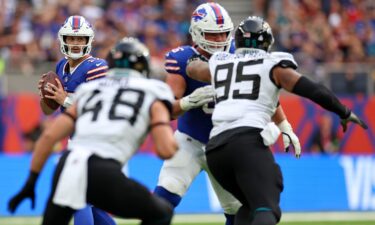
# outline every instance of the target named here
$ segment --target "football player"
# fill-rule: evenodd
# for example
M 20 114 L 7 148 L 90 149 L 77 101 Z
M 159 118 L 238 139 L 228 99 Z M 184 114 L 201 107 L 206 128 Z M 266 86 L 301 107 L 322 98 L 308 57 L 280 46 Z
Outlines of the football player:
M 213 175 L 222 186 L 236 197 L 243 204 L 236 215 L 236 224 L 248 224 L 257 225 L 264 224 L 271 225 L 279 222 L 281 215 L 279 203 L 281 193 L 283 189 L 283 181 L 281 171 L 266 143 L 267 138 L 276 139 L 278 135 L 274 136 L 263 132 L 276 109 L 281 88 L 311 100 L 328 110 L 337 114 L 341 119 L 341 124 L 345 132 L 348 122 L 353 122 L 367 129 L 367 125 L 337 99 L 332 92 L 323 86 L 313 82 L 295 71 L 297 64 L 291 54 L 283 52 L 269 52 L 274 40 L 270 25 L 260 17 L 250 17 L 241 22 L 235 33 L 235 44 L 237 49 L 235 54 L 224 52 L 215 53 L 208 62 L 194 61 L 187 66 L 187 72 L 192 78 L 212 83 L 216 93 L 216 103 L 212 118 L 214 126 L 210 134 L 210 139 L 206 147 L 207 164 Z
M 150 193 L 147 188 L 134 180 L 128 178 L 122 172 L 122 167 L 137 151 L 149 132 L 153 138 L 158 156 L 163 159 L 172 158 L 178 147 L 177 142 L 173 136 L 173 130 L 170 125 L 171 108 L 174 100 L 173 94 L 168 85 L 160 81 L 152 79 L 147 79 L 149 72 L 149 50 L 135 38 L 123 38 L 110 52 L 107 60 L 110 68 L 109 75 L 105 78 L 80 85 L 75 93 L 72 106 L 68 108 L 54 120 L 53 124 L 45 130 L 37 142 L 33 154 L 30 171 L 30 176 L 22 189 L 9 203 L 10 210 L 14 211 L 22 200 L 29 198 L 34 202 L 34 189 L 39 174 L 55 143 L 59 140 L 75 132 L 70 144 L 70 149 L 63 154 L 59 161 L 54 175 L 52 189 L 43 218 L 43 225 L 68 225 L 73 213 L 90 203 L 119 217 L 140 219 L 142 225 L 170 225 L 173 214 L 173 208 L 167 201 Z
M 204 151 L 205 146 L 208 141 L 210 132 L 212 128 L 211 114 L 214 106 L 213 102 L 214 92 L 211 85 L 189 78 L 186 74 L 186 66 L 188 61 L 197 58 L 206 62 L 216 51 L 234 52 L 234 47 L 232 40 L 233 23 L 227 11 L 221 5 L 212 2 L 199 5 L 193 13 L 191 18 L 190 33 L 195 44 L 194 46 L 182 46 L 172 50 L 166 54 L 165 68 L 168 74 L 166 82 L 170 85 L 177 100 L 173 106 L 173 116 L 178 118 L 178 126 L 175 136 L 178 141 L 180 146 L 180 150 L 172 159 L 164 161 L 163 165 L 161 169 L 157 186 L 154 192 L 158 195 L 163 197 L 169 201 L 176 207 L 197 175 L 203 170 L 207 172 L 224 212 L 226 219 L 226 225 L 233 224 L 234 216 L 241 204 L 230 194 L 221 187 L 212 177 L 210 172 L 207 167 Z M 290 125 L 287 121 L 280 106 L 274 118 L 276 122 L 288 136 L 285 136 L 285 147 L 289 147 L 290 141 L 289 136 L 295 148 L 297 157 L 301 151 L 298 137 L 294 134 Z
M 51 84 L 47 85 L 51 87 L 46 90 L 51 94 L 45 97 L 54 100 L 61 105 L 62 110 L 68 107 L 72 104 L 72 95 L 77 87 L 82 83 L 104 77 L 107 73 L 108 67 L 106 62 L 104 59 L 96 58 L 90 55 L 92 44 L 94 37 L 94 31 L 90 23 L 83 16 L 70 16 L 63 24 L 58 33 L 58 39 L 60 43 L 60 51 L 65 57 L 58 62 L 55 71 L 63 83 L 58 82 L 58 87 Z M 53 113 L 55 111 L 50 108 L 41 100 L 40 102 L 43 112 L 48 115 Z M 42 89 L 43 74 L 39 81 L 38 86 L 39 91 Z
M 86 82 L 105 77 L 108 69 L 107 63 L 104 59 L 96 58 L 90 55 L 92 44 L 94 37 L 94 31 L 90 23 L 83 16 L 69 16 L 59 30 L 58 35 L 58 39 L 60 43 L 60 51 L 65 57 L 57 63 L 55 71 L 62 82 L 57 81 L 58 85 L 56 86 L 50 83 L 48 85 L 49 88 L 45 89 L 51 94 L 45 97 L 54 100 L 62 106 L 60 107 L 62 111 L 69 107 L 72 104 L 73 94 L 79 85 Z M 102 210 L 87 206 L 87 208 L 79 211 L 75 214 L 74 220 L 76 225 L 92 225 L 96 224 L 105 225 L 115 225 L 114 220 L 104 212 Z M 47 115 L 51 114 L 55 111 L 46 105 L 42 98 L 43 97 L 40 93 L 41 98 L 40 103 L 42 111 Z M 43 74 L 38 85 L 39 92 L 41 92 L 43 78 Z

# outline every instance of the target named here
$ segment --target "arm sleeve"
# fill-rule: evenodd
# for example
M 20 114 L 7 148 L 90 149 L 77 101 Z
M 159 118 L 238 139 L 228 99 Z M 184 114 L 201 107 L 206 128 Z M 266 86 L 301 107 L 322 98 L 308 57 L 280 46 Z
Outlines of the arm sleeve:
M 292 92 L 296 94 L 307 98 L 318 104 L 325 109 L 335 113 L 342 119 L 348 118 L 350 114 L 350 110 L 339 101 L 339 100 L 332 92 L 322 85 L 313 82 L 307 78 L 302 76 L 297 82 L 294 87 Z

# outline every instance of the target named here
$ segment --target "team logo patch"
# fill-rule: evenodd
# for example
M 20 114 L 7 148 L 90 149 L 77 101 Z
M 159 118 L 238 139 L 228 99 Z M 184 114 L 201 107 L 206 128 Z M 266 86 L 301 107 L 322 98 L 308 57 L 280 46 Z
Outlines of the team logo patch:
M 206 8 L 202 8 L 200 9 L 199 9 L 193 12 L 192 17 L 195 22 L 202 20 L 205 16 L 206 18 L 207 13 L 205 9 Z

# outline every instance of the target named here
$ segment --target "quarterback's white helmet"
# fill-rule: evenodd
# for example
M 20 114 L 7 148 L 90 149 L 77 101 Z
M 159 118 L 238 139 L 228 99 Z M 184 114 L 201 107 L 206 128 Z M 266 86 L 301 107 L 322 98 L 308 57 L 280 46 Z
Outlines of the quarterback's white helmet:
M 218 51 L 229 51 L 232 39 L 231 34 L 234 28 L 233 23 L 227 11 L 220 5 L 216 3 L 211 2 L 199 5 L 192 14 L 191 23 L 189 31 L 195 44 L 207 52 L 212 54 Z M 205 33 L 227 33 L 227 39 L 223 42 L 218 42 L 206 40 Z
M 92 42 L 94 38 L 94 32 L 91 25 L 84 17 L 80 16 L 70 16 L 64 23 L 60 29 L 58 33 L 58 38 L 60 42 L 60 49 L 63 54 L 68 57 L 73 59 L 77 59 L 82 57 L 90 53 L 92 46 Z M 80 36 L 87 37 L 87 41 L 85 45 L 80 45 L 81 51 L 80 53 L 73 53 L 70 46 L 66 43 L 66 36 Z

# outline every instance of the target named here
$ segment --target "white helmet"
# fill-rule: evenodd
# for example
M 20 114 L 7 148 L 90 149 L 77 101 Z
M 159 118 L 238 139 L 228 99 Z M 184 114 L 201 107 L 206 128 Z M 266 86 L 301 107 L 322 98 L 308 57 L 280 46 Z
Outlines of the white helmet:
M 191 35 L 193 40 L 197 45 L 208 53 L 212 54 L 218 51 L 229 51 L 232 39 L 231 34 L 234 28 L 232 21 L 228 13 L 222 6 L 217 3 L 209 2 L 211 3 L 205 3 L 198 6 L 192 15 L 190 28 L 189 31 Z M 210 41 L 205 39 L 205 33 L 227 33 L 227 38 L 225 42 L 220 42 Z
M 74 59 L 78 59 L 90 53 L 92 47 L 92 43 L 94 36 L 94 32 L 91 25 L 84 17 L 80 16 L 70 16 L 64 23 L 60 29 L 58 33 L 58 37 L 60 42 L 60 49 L 63 54 L 68 57 Z M 82 48 L 80 53 L 71 53 L 71 47 L 66 42 L 66 36 L 82 36 L 87 37 L 86 45 L 78 45 Z

